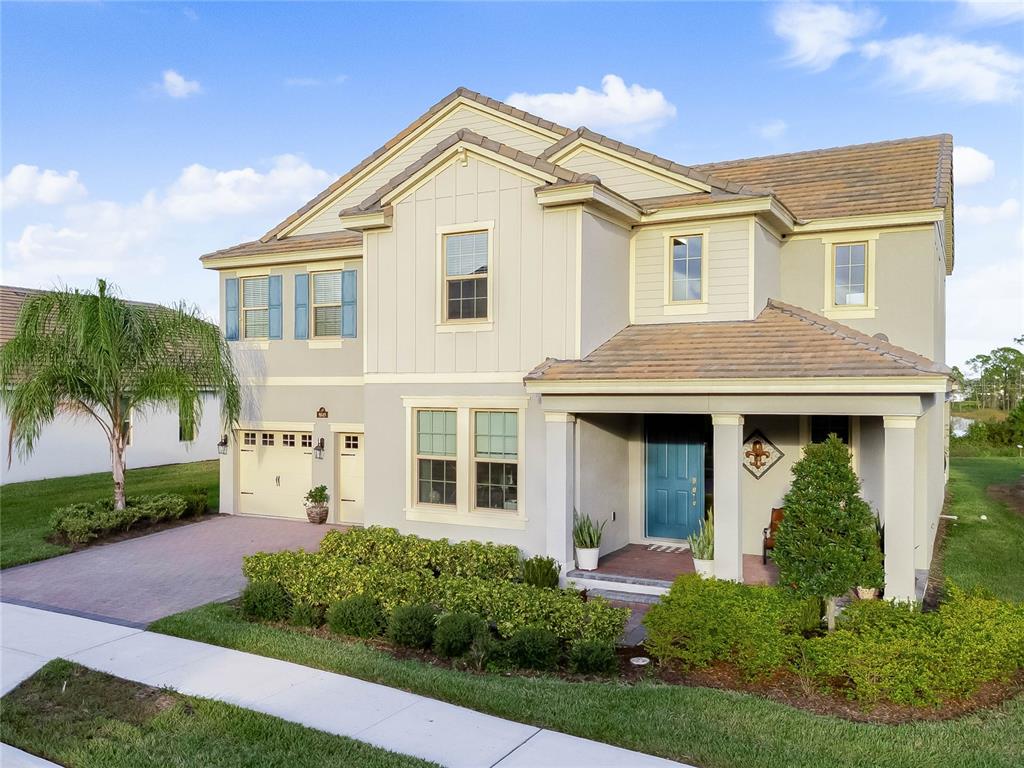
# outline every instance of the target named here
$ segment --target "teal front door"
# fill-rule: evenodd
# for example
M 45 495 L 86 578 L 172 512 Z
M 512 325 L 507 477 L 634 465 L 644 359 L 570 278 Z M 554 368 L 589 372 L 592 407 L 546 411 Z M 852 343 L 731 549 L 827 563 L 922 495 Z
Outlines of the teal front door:
M 645 432 L 646 454 L 646 535 L 653 538 L 684 539 L 698 532 L 703 519 L 705 475 L 705 445 L 699 434 L 688 428 L 687 420 L 653 416 L 648 417 Z

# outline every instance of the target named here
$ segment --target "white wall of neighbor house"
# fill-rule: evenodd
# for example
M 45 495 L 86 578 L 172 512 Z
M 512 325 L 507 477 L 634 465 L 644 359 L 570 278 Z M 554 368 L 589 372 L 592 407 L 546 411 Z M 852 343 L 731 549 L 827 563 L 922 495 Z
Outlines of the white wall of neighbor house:
M 358 181 L 355 186 L 296 230 L 293 234 L 307 234 L 341 230 L 337 216 L 341 210 L 360 204 L 372 194 L 445 139 L 464 128 L 530 154 L 539 155 L 559 138 L 505 122 L 470 105 L 459 105 L 446 116 L 421 135 L 409 142 L 393 158 Z
M 539 181 L 469 154 L 465 165 L 456 159 L 395 203 L 393 225 L 389 230 L 365 233 L 368 292 L 366 296 L 366 370 L 368 374 L 527 372 L 548 356 L 563 358 L 575 355 L 576 321 L 576 269 L 578 209 L 543 210 L 533 192 Z M 467 232 L 485 228 L 493 223 L 488 291 L 491 317 L 487 322 L 440 324 L 438 280 L 441 274 L 439 227 L 465 225 Z
M 11 464 L 8 468 L 8 442 L 6 438 L 11 428 L 6 412 L 0 412 L 0 424 L 4 437 L 0 454 L 0 483 L 9 483 L 110 471 L 111 463 L 109 444 L 104 432 L 91 417 L 77 418 L 59 417 L 45 429 L 31 456 L 23 458 L 14 450 Z M 132 414 L 132 442 L 125 452 L 128 469 L 207 460 L 218 458 L 217 446 L 221 433 L 219 398 L 211 395 L 204 397 L 201 423 L 193 442 L 179 441 L 179 422 L 177 409 L 160 408 Z

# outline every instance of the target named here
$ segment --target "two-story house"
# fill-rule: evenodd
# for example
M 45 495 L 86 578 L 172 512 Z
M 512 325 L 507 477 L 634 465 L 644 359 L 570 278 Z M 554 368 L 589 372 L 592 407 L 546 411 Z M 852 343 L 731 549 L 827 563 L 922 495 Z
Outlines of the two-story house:
M 326 484 L 332 495 L 332 522 L 387 525 L 429 537 L 492 539 L 571 563 L 573 510 L 606 522 L 602 553 L 633 544 L 684 544 L 712 504 L 715 512 L 715 574 L 743 579 L 744 556 L 761 556 L 762 530 L 790 484 L 790 469 L 805 444 L 835 432 L 849 444 L 865 496 L 884 522 L 887 595 L 912 599 L 916 577 L 929 566 L 945 486 L 947 370 L 944 361 L 944 285 L 952 269 L 952 137 L 944 135 L 693 166 L 681 165 L 582 128 L 571 130 L 461 88 L 440 102 L 261 239 L 206 255 L 202 264 L 220 273 L 223 329 L 235 350 L 246 394 L 244 415 L 222 458 L 221 511 L 302 517 L 302 496 L 311 485 Z

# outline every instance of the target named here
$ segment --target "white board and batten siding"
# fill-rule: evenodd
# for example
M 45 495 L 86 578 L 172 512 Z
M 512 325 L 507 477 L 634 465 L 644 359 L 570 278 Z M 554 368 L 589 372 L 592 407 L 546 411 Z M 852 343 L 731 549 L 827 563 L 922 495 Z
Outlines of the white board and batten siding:
M 461 105 L 449 115 L 408 145 L 385 164 L 361 180 L 351 189 L 295 231 L 295 235 L 327 232 L 340 230 L 338 215 L 340 211 L 359 204 L 448 137 L 464 128 L 532 155 L 539 155 L 556 140 L 497 119 L 467 105 Z
M 699 322 L 723 320 L 744 320 L 749 318 L 750 225 L 746 219 L 738 218 L 690 226 L 684 224 L 674 228 L 658 227 L 638 231 L 634 237 L 634 323 L 641 324 L 675 322 Z M 708 270 L 708 309 L 706 313 L 678 315 L 665 313 L 666 247 L 666 235 L 691 233 L 707 229 L 708 235 L 706 266 Z
M 575 265 L 578 211 L 574 208 L 546 211 L 536 202 L 534 191 L 539 182 L 469 154 L 467 165 L 452 162 L 395 203 L 393 229 L 366 234 L 366 370 L 368 374 L 509 372 L 526 372 L 546 357 L 569 357 L 575 345 Z M 438 227 L 494 221 L 488 292 L 491 303 L 491 326 L 484 330 L 456 330 L 438 325 L 437 282 L 439 278 Z

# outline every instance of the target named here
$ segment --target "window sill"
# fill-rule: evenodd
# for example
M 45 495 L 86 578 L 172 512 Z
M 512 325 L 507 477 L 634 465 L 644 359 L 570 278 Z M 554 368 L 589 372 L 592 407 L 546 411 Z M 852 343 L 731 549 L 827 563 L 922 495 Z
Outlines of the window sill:
M 356 341 L 356 338 L 321 338 L 317 339 L 309 339 L 307 342 L 307 348 L 312 349 L 339 349 Z
M 663 314 L 668 315 L 686 315 L 707 314 L 709 310 L 709 304 L 706 302 L 691 302 L 687 303 L 671 303 L 663 305 Z
M 411 521 L 435 523 L 514 530 L 525 530 L 527 519 L 520 510 L 513 515 L 497 513 L 495 514 L 479 512 L 467 513 L 455 511 L 438 510 L 422 507 L 405 508 L 406 519 Z
M 240 340 L 232 342 L 239 350 L 269 350 L 269 340 L 263 339 L 265 340 Z
M 436 330 L 441 333 L 476 332 L 484 332 L 493 330 L 493 322 L 466 322 L 440 323 L 436 324 Z
M 877 307 L 870 306 L 866 307 L 864 306 L 842 307 L 833 306 L 821 310 L 821 312 L 826 318 L 839 320 L 846 319 L 862 319 L 875 318 Z

